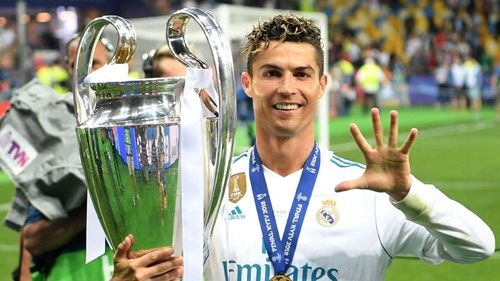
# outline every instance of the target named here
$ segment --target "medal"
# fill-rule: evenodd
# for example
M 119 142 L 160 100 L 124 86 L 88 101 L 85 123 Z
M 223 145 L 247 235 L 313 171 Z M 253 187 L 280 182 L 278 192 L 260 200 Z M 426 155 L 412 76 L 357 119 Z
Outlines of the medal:
M 255 203 L 263 237 L 264 244 L 270 261 L 276 275 L 269 280 L 272 281 L 291 281 L 291 278 L 285 274 L 291 265 L 295 252 L 305 215 L 319 170 L 320 166 L 320 151 L 316 142 L 303 168 L 302 174 L 297 187 L 282 238 L 278 232 L 277 225 L 264 174 L 264 168 L 255 146 L 249 157 L 249 175 Z
M 292 279 L 290 279 L 290 277 L 284 274 L 278 274 L 280 275 L 276 275 L 271 278 L 270 281 L 292 281 Z

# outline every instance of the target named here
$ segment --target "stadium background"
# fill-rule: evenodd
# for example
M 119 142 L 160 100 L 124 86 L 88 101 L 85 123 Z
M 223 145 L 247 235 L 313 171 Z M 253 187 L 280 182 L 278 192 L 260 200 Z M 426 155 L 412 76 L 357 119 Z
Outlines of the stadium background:
M 400 109 L 401 133 L 408 132 L 411 127 L 420 128 L 420 135 L 412 154 L 412 172 L 425 182 L 436 183 L 443 191 L 481 216 L 494 230 L 498 244 L 500 233 L 499 208 L 500 190 L 500 126 L 498 115 L 493 106 L 495 95 L 490 82 L 494 67 L 500 61 L 499 40 L 499 1 L 446 0 L 430 1 L 349 1 L 345 0 L 329 1 L 294 1 L 288 0 L 262 1 L 168 1 L 164 0 L 122 1 L 81 0 L 67 1 L 25 1 L 3 0 L 0 4 L 0 115 L 3 108 L 7 108 L 12 91 L 45 67 L 50 67 L 61 58 L 60 51 L 73 32 L 80 30 L 90 19 L 105 14 L 115 14 L 136 19 L 166 15 L 183 6 L 195 5 L 208 10 L 214 9 L 220 4 L 235 4 L 261 8 L 287 9 L 323 13 L 328 20 L 328 69 L 333 73 L 334 65 L 342 58 L 347 58 L 358 70 L 367 54 L 375 57 L 389 79 L 382 106 L 385 115 L 390 107 Z M 469 109 L 463 111 L 454 110 L 448 103 L 439 103 L 438 89 L 434 74 L 437 67 L 449 54 L 470 55 L 481 65 L 481 97 L 483 105 L 479 116 Z M 497 252 L 492 259 L 472 265 L 456 265 L 448 263 L 434 267 L 414 259 L 396 258 L 386 280 L 500 280 L 500 257 Z M 366 133 L 370 135 L 370 122 L 359 106 L 363 95 L 352 85 L 357 98 L 348 116 L 343 109 L 339 89 L 329 88 L 329 144 L 338 154 L 357 161 L 363 161 L 348 132 L 348 123 L 357 122 Z M 0 280 L 7 280 L 10 272 L 17 262 L 17 233 L 2 226 L 0 232 Z M 9 207 L 9 201 L 14 189 L 9 180 L 0 172 L 0 216 L 4 217 Z M 236 152 L 246 149 L 250 142 L 246 133 L 245 122 L 240 120 L 237 132 Z M 26 5 L 22 22 L 26 33 L 25 42 L 18 37 L 20 27 L 18 19 L 20 1 Z M 141 52 L 132 68 L 140 73 Z M 242 62 L 236 57 L 236 70 L 243 70 Z M 237 41 L 233 46 L 233 55 L 238 52 L 239 45 Z

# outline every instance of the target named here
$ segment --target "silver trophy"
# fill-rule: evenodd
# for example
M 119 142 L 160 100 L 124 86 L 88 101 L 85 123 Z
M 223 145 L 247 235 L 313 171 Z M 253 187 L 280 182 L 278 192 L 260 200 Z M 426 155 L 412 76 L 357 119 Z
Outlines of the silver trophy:
M 82 34 L 75 63 L 74 87 L 75 113 L 77 120 L 77 132 L 81 157 L 93 204 L 108 240 L 115 249 L 129 232 L 135 236 L 134 250 L 179 244 L 178 225 L 180 214 L 179 161 L 182 157 L 179 152 L 179 128 L 182 121 L 180 117 L 180 100 L 185 82 L 185 77 L 139 79 L 120 82 L 84 83 L 84 79 L 90 72 L 95 46 L 105 28 L 109 25 L 116 29 L 118 36 L 117 46 L 109 64 L 126 63 L 134 54 L 136 43 L 135 30 L 127 20 L 117 16 L 103 16 L 89 23 Z M 207 68 L 207 64 L 196 57 L 188 48 L 184 38 L 187 23 L 192 18 L 201 27 L 209 44 L 214 61 L 216 73 L 215 87 L 218 93 L 218 103 L 209 102 L 215 117 L 204 120 L 204 141 L 207 145 L 199 159 L 207 159 L 205 166 L 207 182 L 205 188 L 204 217 L 205 237 L 210 237 L 228 179 L 230 162 L 232 157 L 235 119 L 234 73 L 231 51 L 219 25 L 210 15 L 197 8 L 187 8 L 172 14 L 168 20 L 166 30 L 167 40 L 173 54 L 188 67 Z

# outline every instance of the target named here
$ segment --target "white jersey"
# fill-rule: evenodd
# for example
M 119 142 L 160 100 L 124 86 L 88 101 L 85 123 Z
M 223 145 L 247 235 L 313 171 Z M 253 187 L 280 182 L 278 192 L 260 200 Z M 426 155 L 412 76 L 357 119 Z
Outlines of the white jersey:
M 397 255 L 409 254 L 434 264 L 446 260 L 461 262 L 472 262 L 492 255 L 495 245 L 493 233 L 484 222 L 461 205 L 447 197 L 433 186 L 423 184 L 414 178 L 410 193 L 404 200 L 398 203 L 391 202 L 387 194 L 363 190 L 354 190 L 338 193 L 334 191 L 335 186 L 342 181 L 353 179 L 363 175 L 364 166 L 338 157 L 328 150 L 322 149 L 320 170 L 305 217 L 293 261 L 286 274 L 294 281 L 341 281 L 351 281 L 382 280 L 393 257 Z M 210 245 L 210 257 L 205 268 L 206 281 L 268 281 L 274 274 L 264 243 L 248 174 L 248 159 L 250 150 L 236 158 L 231 168 L 231 178 Z M 279 232 L 282 238 L 284 229 L 302 170 L 283 177 L 264 167 L 264 173 Z

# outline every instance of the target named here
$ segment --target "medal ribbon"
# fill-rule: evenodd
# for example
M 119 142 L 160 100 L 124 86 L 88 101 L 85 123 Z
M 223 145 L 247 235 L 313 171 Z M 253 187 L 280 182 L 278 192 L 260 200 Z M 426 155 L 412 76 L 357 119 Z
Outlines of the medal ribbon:
M 308 157 L 302 172 L 299 182 L 292 204 L 283 235 L 283 239 L 280 238 L 266 182 L 264 175 L 262 162 L 258 154 L 256 145 L 251 153 L 249 161 L 250 173 L 250 180 L 265 246 L 270 260 L 276 274 L 284 274 L 290 266 L 294 256 L 301 229 L 319 170 L 320 162 L 320 151 L 316 142 L 314 147 Z

